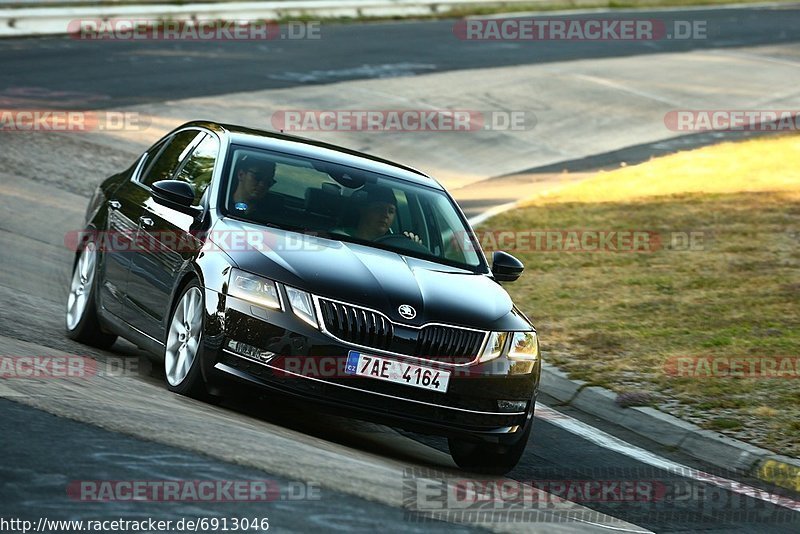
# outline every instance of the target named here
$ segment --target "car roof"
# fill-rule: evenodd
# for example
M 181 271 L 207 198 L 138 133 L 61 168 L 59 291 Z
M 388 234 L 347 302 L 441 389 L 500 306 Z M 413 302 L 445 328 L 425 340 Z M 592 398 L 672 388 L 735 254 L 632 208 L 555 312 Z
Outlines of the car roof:
M 408 166 L 385 159 L 336 145 L 297 136 L 227 124 L 205 121 L 194 121 L 183 125 L 176 129 L 191 127 L 203 127 L 229 139 L 230 143 L 265 149 L 332 162 L 390 176 L 441 190 L 445 189 L 437 181 L 418 170 Z

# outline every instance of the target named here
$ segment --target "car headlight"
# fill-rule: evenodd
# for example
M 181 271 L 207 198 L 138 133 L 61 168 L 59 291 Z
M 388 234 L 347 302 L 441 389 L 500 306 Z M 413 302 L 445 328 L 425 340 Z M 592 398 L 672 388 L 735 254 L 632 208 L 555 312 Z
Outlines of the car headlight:
M 509 359 L 522 360 L 535 360 L 539 358 L 539 347 L 536 331 L 529 332 L 515 332 L 512 336 L 508 354 Z
M 278 291 L 277 285 L 274 281 L 264 278 L 236 269 L 232 269 L 231 272 L 228 294 L 232 296 L 237 297 L 257 305 L 278 310 L 282 309 L 281 303 Z
M 290 306 L 294 314 L 315 328 L 319 328 L 315 313 L 311 295 L 304 291 L 288 286 L 284 286 L 288 296 Z
M 479 358 L 478 362 L 487 362 L 500 356 L 508 336 L 508 332 L 491 332 L 483 352 Z

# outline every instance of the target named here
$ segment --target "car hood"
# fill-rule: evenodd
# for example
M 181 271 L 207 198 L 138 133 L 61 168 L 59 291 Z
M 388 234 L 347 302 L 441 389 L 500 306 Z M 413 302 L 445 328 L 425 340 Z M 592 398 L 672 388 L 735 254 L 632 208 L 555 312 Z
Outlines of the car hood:
M 229 255 L 239 268 L 310 292 L 318 296 L 360 305 L 380 311 L 395 322 L 417 326 L 433 322 L 459 325 L 487 330 L 528 329 L 531 325 L 515 308 L 507 292 L 491 277 L 378 248 L 301 234 L 252 224 L 232 219 L 223 219 L 214 226 L 210 239 Z M 398 309 L 402 305 L 410 305 L 416 310 L 416 317 L 409 319 L 400 315 Z

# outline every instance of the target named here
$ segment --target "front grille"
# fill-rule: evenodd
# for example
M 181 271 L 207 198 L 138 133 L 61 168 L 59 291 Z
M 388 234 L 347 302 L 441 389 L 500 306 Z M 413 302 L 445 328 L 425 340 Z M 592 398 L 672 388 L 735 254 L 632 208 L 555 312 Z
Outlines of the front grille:
M 325 328 L 331 334 L 344 341 L 367 347 L 384 350 L 431 360 L 444 360 L 449 363 L 468 363 L 474 360 L 478 355 L 485 337 L 485 332 L 440 325 L 429 325 L 417 330 L 399 326 L 401 332 L 396 332 L 393 323 L 386 317 L 379 313 L 356 306 L 319 298 L 318 300 Z
M 342 340 L 365 346 L 388 350 L 394 337 L 392 323 L 382 315 L 372 311 L 357 307 L 323 299 L 319 299 L 320 306 L 326 328 L 329 332 Z
M 478 354 L 485 336 L 482 332 L 437 325 L 424 327 L 418 335 L 415 355 L 427 359 L 446 359 L 454 363 L 466 363 L 473 360 Z

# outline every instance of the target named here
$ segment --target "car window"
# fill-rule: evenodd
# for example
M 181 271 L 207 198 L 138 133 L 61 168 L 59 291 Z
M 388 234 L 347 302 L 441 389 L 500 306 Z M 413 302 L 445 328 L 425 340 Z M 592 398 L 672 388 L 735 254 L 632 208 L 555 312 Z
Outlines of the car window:
M 435 205 L 430 205 L 426 210 L 430 215 L 431 244 L 436 254 L 456 262 L 467 261 L 476 254 L 475 250 L 477 246 L 466 232 L 457 230 L 457 220 L 453 219 L 455 212 L 439 209 Z M 433 204 L 438 200 L 432 199 Z
M 186 157 L 193 147 L 205 134 L 196 130 L 186 130 L 176 134 L 168 140 L 166 144 L 150 165 L 140 181 L 144 185 L 148 186 L 157 181 L 171 179 L 182 160 Z
M 227 164 L 228 181 L 224 198 L 224 209 L 230 215 L 256 223 L 281 227 L 288 230 L 309 233 L 336 240 L 355 242 L 472 270 L 485 268 L 481 254 L 473 244 L 471 230 L 466 226 L 453 201 L 444 191 L 401 179 L 335 163 L 234 145 L 229 152 Z
M 135 181 L 141 181 L 141 179 L 152 162 L 159 153 L 168 140 L 168 138 L 163 138 L 143 154 L 142 160 L 137 170 L 137 174 L 132 177 Z
M 211 180 L 215 163 L 219 153 L 220 143 L 217 137 L 211 134 L 207 134 L 199 143 L 189 157 L 185 159 L 181 168 L 174 179 L 186 182 L 193 186 L 195 193 L 195 200 L 194 205 L 199 205 L 201 199 Z

